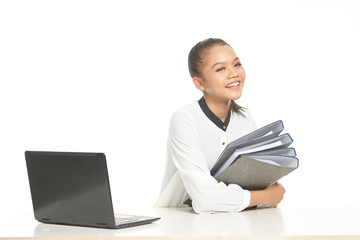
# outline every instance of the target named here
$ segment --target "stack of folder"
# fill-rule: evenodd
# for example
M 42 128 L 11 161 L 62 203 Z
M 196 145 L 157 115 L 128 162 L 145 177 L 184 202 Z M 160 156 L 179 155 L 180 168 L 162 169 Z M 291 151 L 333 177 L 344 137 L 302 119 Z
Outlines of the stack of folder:
M 295 149 L 289 147 L 293 141 L 290 135 L 287 133 L 280 135 L 284 128 L 283 122 L 279 120 L 256 130 L 228 144 L 217 160 L 211 171 L 211 175 L 215 177 L 218 181 L 227 184 L 239 184 L 243 189 L 252 190 L 261 190 L 275 183 L 281 178 L 299 167 L 299 161 L 296 157 Z

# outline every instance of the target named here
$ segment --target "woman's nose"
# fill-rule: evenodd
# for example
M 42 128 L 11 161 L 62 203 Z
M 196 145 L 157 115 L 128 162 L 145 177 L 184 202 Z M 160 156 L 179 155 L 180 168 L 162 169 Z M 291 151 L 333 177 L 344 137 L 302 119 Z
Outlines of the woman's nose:
M 233 68 L 229 68 L 229 73 L 228 77 L 231 78 L 238 77 L 238 75 L 237 71 Z

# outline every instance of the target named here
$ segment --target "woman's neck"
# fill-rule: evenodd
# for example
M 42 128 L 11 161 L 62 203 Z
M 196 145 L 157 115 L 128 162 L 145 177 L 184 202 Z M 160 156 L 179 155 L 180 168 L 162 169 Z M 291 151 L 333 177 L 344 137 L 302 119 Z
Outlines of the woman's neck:
M 225 122 L 229 112 L 231 101 L 232 100 L 225 101 L 217 99 L 218 100 L 210 98 L 204 95 L 204 98 L 207 105 L 212 112 L 223 122 Z

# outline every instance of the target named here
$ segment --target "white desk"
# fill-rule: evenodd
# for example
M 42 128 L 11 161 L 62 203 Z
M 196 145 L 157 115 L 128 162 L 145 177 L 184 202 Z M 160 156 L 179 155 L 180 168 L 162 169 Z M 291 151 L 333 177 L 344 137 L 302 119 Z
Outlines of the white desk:
M 38 223 L 30 212 L 10 221 L 0 225 L 0 237 L 31 237 L 56 236 L 61 237 L 65 236 L 70 237 L 138 237 L 151 236 L 160 238 L 169 236 L 186 237 L 208 237 L 212 236 L 233 237 L 240 237 L 261 236 L 267 236 L 273 239 L 286 239 L 291 236 L 300 236 L 306 239 L 311 239 L 310 236 L 327 236 L 330 240 L 335 238 L 330 236 L 337 236 L 336 239 L 360 239 L 360 208 L 288 208 L 262 209 L 250 210 L 234 214 L 219 214 L 199 215 L 194 213 L 191 208 L 165 208 L 161 209 L 148 209 L 147 215 L 161 216 L 161 220 L 151 224 L 124 229 L 114 230 L 46 224 Z M 137 209 L 137 214 L 146 212 Z M 347 236 L 347 238 L 341 237 L 338 236 Z

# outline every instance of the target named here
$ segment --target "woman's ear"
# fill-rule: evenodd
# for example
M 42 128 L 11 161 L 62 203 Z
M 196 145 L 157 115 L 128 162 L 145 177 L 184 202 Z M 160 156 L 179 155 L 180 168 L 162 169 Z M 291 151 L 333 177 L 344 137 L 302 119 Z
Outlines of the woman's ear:
M 203 82 L 203 80 L 201 78 L 197 77 L 193 77 L 193 79 L 192 79 L 194 84 L 196 87 L 197 88 L 202 91 L 206 90 L 205 89 Z

